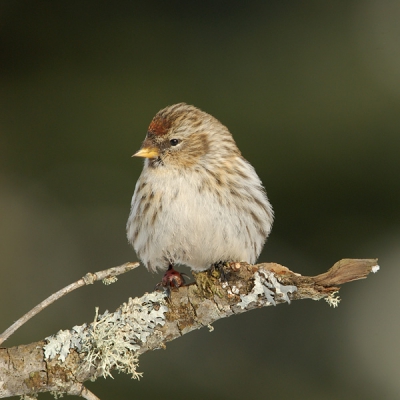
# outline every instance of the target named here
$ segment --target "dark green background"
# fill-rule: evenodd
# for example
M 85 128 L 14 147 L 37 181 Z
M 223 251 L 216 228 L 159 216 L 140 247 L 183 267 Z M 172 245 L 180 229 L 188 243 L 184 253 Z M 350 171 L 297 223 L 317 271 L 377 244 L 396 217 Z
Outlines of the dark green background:
M 203 329 L 167 345 L 167 349 L 142 356 L 140 367 L 145 376 L 139 383 L 121 375 L 88 385 L 102 400 L 131 398 L 194 399 L 274 398 L 279 399 L 392 399 L 400 397 L 398 367 L 400 327 L 398 294 L 400 249 L 399 177 L 400 167 L 400 3 L 385 1 L 308 2 L 214 1 L 0 1 L 0 322 L 0 331 L 47 296 L 87 273 L 137 259 L 125 239 L 125 225 L 134 186 L 143 164 L 130 156 L 138 149 L 154 114 L 167 105 L 183 101 L 193 104 L 214 115 L 230 128 L 244 156 L 254 165 L 266 187 L 276 213 L 276 224 L 259 260 L 279 262 L 304 275 L 322 273 L 342 257 L 377 258 L 383 270 L 366 280 L 346 285 L 341 291 L 342 303 L 338 309 L 330 309 L 325 302 L 304 301 L 256 311 L 216 323 L 213 334 Z M 129 297 L 151 290 L 161 278 L 140 267 L 109 287 L 99 284 L 76 291 L 42 312 L 5 343 L 9 346 L 35 341 L 56 332 L 93 319 L 95 306 L 112 311 Z

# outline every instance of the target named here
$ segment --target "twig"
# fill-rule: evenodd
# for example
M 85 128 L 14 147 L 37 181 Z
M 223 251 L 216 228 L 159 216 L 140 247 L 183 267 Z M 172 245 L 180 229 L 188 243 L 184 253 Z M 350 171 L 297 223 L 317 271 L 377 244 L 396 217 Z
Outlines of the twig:
M 76 395 L 88 400 L 101 400 L 89 390 L 83 385 L 83 384 L 79 383 L 75 385 L 68 391 L 67 395 Z
M 7 329 L 0 335 L 0 345 L 6 340 L 18 329 L 30 319 L 52 303 L 76 289 L 86 285 L 92 284 L 96 281 L 101 280 L 106 284 L 109 284 L 116 280 L 116 276 L 134 269 L 139 266 L 139 263 L 133 263 L 129 262 L 122 265 L 93 273 L 87 273 L 84 277 L 53 294 L 36 306 L 23 316 Z
M 81 397 L 82 397 L 88 400 L 101 400 L 84 386 L 81 393 Z

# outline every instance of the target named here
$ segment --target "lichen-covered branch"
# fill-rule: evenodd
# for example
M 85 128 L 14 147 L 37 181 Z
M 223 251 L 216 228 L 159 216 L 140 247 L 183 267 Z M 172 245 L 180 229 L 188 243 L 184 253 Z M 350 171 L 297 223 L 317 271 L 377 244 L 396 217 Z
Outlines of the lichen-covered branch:
M 185 286 L 171 292 L 170 297 L 161 292 L 147 293 L 140 298 L 130 299 L 113 313 L 96 314 L 93 322 L 62 331 L 39 342 L 0 350 L 0 398 L 49 391 L 78 395 L 85 398 L 97 398 L 81 384 L 89 379 L 94 379 L 100 376 L 110 376 L 113 369 L 132 374 L 135 379 L 142 375 L 137 370 L 139 356 L 147 351 L 165 347 L 166 342 L 173 340 L 193 330 L 203 327 L 211 328 L 211 324 L 219 319 L 242 313 L 252 309 L 302 299 L 326 299 L 330 305 L 337 306 L 339 299 L 335 295 L 343 284 L 354 280 L 366 278 L 370 272 L 375 272 L 379 269 L 376 259 L 345 259 L 338 262 L 326 273 L 313 277 L 303 277 L 278 264 L 270 263 L 251 265 L 244 263 L 230 263 L 223 267 L 223 280 L 219 270 L 195 274 L 196 283 Z

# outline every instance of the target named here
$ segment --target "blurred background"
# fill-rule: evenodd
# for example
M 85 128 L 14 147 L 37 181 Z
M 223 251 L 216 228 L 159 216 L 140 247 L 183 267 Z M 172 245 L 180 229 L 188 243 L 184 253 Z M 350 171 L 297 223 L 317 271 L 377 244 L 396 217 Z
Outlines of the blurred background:
M 400 2 L 383 0 L 325 2 L 253 1 L 220 0 L 208 1 L 35 1 L 1 0 L 0 9 L 0 332 L 41 300 L 87 273 L 137 260 L 124 235 L 134 186 L 142 167 L 142 160 L 130 158 L 143 141 L 151 117 L 162 107 L 181 101 L 196 105 L 228 126 L 244 156 L 253 164 L 264 183 L 276 214 L 275 226 L 259 260 L 278 262 L 305 276 L 323 273 L 341 258 L 378 258 L 382 270 L 368 279 L 345 285 L 340 292 L 342 302 L 337 310 L 322 302 L 303 301 L 258 310 L 217 322 L 213 333 L 201 329 L 167 345 L 167 349 L 143 355 L 139 366 L 145 377 L 139 382 L 122 375 L 87 385 L 103 400 L 131 398 L 196 399 L 233 399 L 270 397 L 278 399 L 400 399 L 399 367 L 400 335 L 398 288 L 400 253 L 400 155 Z M 4 344 L 8 346 L 37 341 L 59 330 L 93 320 L 95 307 L 112 311 L 129 297 L 151 291 L 162 275 L 152 275 L 142 267 L 122 276 L 109 288 L 99 283 L 67 295 L 24 326 Z M 46 393 L 39 398 L 53 398 Z

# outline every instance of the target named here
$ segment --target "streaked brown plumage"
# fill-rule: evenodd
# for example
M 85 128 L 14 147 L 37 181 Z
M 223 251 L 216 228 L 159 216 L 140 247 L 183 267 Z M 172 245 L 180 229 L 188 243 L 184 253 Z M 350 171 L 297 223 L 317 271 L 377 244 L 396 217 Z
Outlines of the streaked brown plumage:
M 184 264 L 196 271 L 202 271 L 221 261 L 243 261 L 254 263 L 259 255 L 272 226 L 273 212 L 262 185 L 254 169 L 242 156 L 228 129 L 212 116 L 190 105 L 181 103 L 164 108 L 158 112 L 151 122 L 141 149 L 134 155 L 145 158 L 143 171 L 136 185 L 127 226 L 127 238 L 149 271 L 166 270 L 175 264 Z

